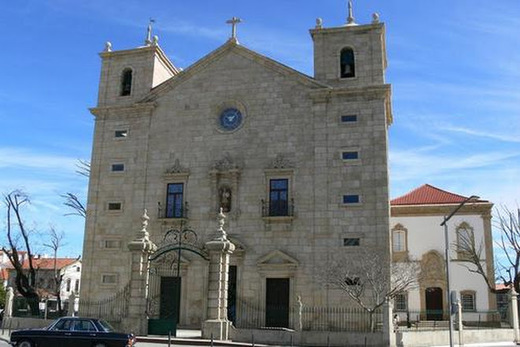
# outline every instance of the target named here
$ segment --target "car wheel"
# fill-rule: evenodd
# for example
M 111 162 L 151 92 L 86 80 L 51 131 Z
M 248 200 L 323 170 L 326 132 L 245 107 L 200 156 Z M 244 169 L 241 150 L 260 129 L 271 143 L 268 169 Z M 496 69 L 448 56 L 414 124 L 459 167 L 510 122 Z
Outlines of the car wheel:
M 18 345 L 18 347 L 32 347 L 33 345 L 31 341 L 27 340 L 22 340 Z

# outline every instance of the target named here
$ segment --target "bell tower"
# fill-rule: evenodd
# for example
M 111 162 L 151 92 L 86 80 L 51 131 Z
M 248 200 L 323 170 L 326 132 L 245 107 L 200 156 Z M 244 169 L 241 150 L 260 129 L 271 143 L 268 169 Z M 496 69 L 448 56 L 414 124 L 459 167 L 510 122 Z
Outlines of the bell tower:
M 379 21 L 379 15 L 375 13 L 371 24 L 357 24 L 353 14 L 352 1 L 348 1 L 348 13 L 346 22 L 342 27 L 324 28 L 321 18 L 317 19 L 315 28 L 310 30 L 314 45 L 314 78 L 334 87 L 360 87 L 372 85 L 380 85 L 385 83 L 384 74 L 387 66 L 385 42 L 385 25 Z
M 147 33 L 144 45 L 133 49 L 113 51 L 111 42 L 106 42 L 104 51 L 100 53 L 102 63 L 98 99 L 98 107 L 122 105 L 129 105 L 138 101 L 150 92 L 150 90 L 161 83 L 177 74 L 179 71 L 167 57 L 158 44 L 158 36 L 152 36 L 152 27 L 153 19 L 148 26 Z

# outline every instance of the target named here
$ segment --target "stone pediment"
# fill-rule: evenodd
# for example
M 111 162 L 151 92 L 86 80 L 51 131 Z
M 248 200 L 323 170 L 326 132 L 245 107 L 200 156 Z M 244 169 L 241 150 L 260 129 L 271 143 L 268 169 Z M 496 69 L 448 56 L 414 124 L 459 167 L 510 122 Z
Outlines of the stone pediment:
M 192 65 L 153 89 L 149 94 L 139 102 L 145 102 L 154 101 L 177 86 L 183 83 L 207 67 L 216 63 L 225 56 L 230 54 L 234 54 L 254 62 L 269 70 L 292 79 L 302 84 L 315 89 L 329 89 L 330 86 L 317 81 L 311 77 L 267 57 L 253 51 L 243 46 L 232 40 L 228 40 L 227 42 Z
M 274 250 L 262 257 L 257 261 L 257 266 L 260 272 L 278 272 L 282 271 L 287 273 L 291 273 L 295 271 L 299 264 L 299 262 L 294 258 L 279 250 Z

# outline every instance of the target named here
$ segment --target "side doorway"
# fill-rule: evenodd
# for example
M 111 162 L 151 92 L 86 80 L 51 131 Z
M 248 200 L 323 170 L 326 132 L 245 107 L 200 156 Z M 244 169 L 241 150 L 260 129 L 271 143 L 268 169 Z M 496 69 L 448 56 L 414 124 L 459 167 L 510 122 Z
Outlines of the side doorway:
M 441 288 L 437 287 L 430 287 L 425 289 L 425 293 L 426 315 L 426 319 L 429 320 L 439 321 L 443 319 L 443 292 Z
M 265 323 L 266 327 L 280 327 L 289 328 L 289 320 L 290 278 L 266 278 L 266 310 Z

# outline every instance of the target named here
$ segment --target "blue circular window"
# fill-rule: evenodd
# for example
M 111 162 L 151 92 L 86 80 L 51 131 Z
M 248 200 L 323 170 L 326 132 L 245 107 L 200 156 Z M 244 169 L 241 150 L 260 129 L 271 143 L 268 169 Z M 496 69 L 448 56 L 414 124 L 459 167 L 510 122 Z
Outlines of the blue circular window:
M 235 130 L 241 125 L 243 117 L 240 111 L 234 108 L 228 108 L 223 111 L 220 116 L 219 121 L 221 128 L 225 130 Z

